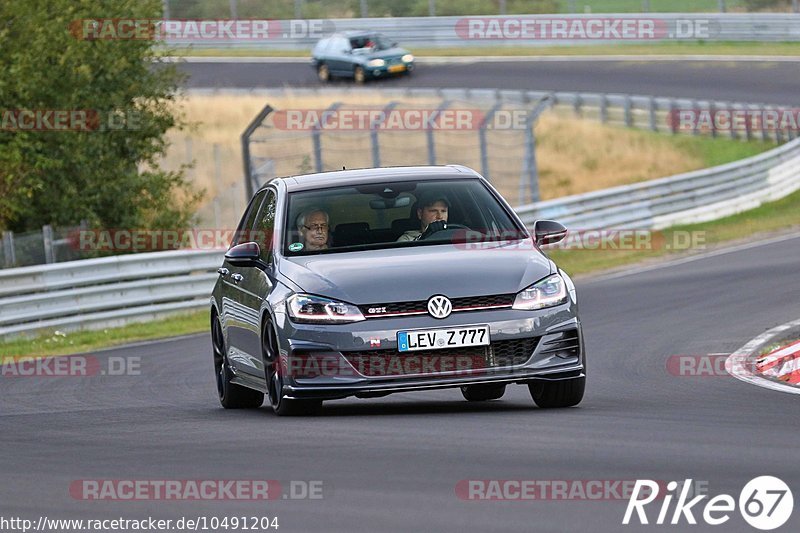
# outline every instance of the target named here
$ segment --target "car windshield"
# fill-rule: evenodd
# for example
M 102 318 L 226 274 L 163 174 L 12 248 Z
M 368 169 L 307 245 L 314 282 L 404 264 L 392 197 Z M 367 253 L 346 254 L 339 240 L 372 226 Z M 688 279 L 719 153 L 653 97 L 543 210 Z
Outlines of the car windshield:
M 364 52 L 366 53 L 375 50 L 386 50 L 392 48 L 392 41 L 382 34 L 371 34 L 352 38 L 350 40 L 351 47 L 354 52 Z
M 454 244 L 516 240 L 527 238 L 528 234 L 524 227 L 520 227 L 482 181 L 477 179 L 385 182 L 366 185 L 328 188 L 319 190 L 289 193 L 284 246 L 284 254 L 288 256 L 322 253 L 332 253 L 449 243 Z

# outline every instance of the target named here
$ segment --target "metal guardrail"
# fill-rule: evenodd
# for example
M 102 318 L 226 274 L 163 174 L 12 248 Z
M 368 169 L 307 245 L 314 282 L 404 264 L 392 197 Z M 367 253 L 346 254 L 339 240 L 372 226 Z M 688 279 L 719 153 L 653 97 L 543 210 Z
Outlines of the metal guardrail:
M 20 268 L 0 270 L 0 338 L 57 328 L 64 330 L 117 326 L 130 322 L 158 318 L 171 313 L 206 308 L 215 277 L 213 272 L 222 262 L 222 250 L 205 251 L 172 251 L 118 256 Z M 538 218 L 556 218 L 572 229 L 626 228 L 659 229 L 672 225 L 707 221 L 743 211 L 780 198 L 800 189 L 800 138 L 772 150 L 735 163 L 636 184 L 519 206 L 516 210 L 528 225 Z M 438 96 L 453 99 L 488 99 L 531 104 L 548 96 L 557 106 L 564 106 L 607 122 L 659 130 L 663 115 L 678 106 L 730 108 L 756 105 L 617 95 L 522 91 L 445 90 L 387 90 L 388 95 Z M 776 141 L 786 136 L 778 133 Z M 294 88 L 294 95 L 303 92 Z
M 22 268 L 0 270 L 0 337 L 9 337 L 51 328 L 65 330 L 121 325 L 130 321 L 153 319 L 173 312 L 198 310 L 206 307 L 216 276 L 213 271 L 222 263 L 223 250 L 202 251 L 171 251 L 117 256 Z
M 0 271 L 0 338 L 29 333 L 49 328 L 74 329 L 114 326 L 137 320 L 154 319 L 173 312 L 205 309 L 216 276 L 212 271 L 221 263 L 223 251 L 176 251 L 120 256 Z M 572 229 L 629 228 L 658 229 L 677 224 L 702 222 L 743 211 L 780 198 L 800 189 L 800 138 L 773 150 L 735 163 L 647 182 L 521 206 L 515 209 L 528 226 L 541 217 L 558 219 Z
M 793 42 L 800 41 L 800 15 L 788 13 L 691 13 L 603 14 L 508 15 L 419 17 L 391 18 L 313 19 L 298 21 L 268 21 L 276 27 L 271 38 L 226 39 L 195 37 L 184 35 L 179 39 L 166 39 L 165 44 L 170 47 L 221 48 L 268 48 L 272 50 L 310 50 L 320 38 L 335 32 L 351 30 L 380 32 L 408 48 L 489 47 L 496 48 L 526 46 L 579 45 L 655 42 L 708 41 Z M 468 38 L 482 33 L 467 34 L 467 19 L 494 19 L 567 21 L 567 28 L 572 28 L 572 21 L 606 20 L 614 18 L 652 21 L 654 28 L 652 36 L 646 32 L 642 39 L 622 38 L 587 39 L 584 24 L 584 33 L 564 31 L 563 38 L 560 33 L 544 39 L 537 32 L 533 38 L 519 38 L 516 24 L 506 30 L 500 24 L 500 34 L 490 32 L 487 38 Z
M 738 162 L 650 181 L 520 206 L 515 209 L 526 224 L 531 224 L 538 218 L 553 218 L 574 229 L 605 229 L 616 228 L 661 229 L 674 225 L 705 222 L 757 207 L 763 203 L 779 199 L 800 189 L 800 138 L 770 151 Z

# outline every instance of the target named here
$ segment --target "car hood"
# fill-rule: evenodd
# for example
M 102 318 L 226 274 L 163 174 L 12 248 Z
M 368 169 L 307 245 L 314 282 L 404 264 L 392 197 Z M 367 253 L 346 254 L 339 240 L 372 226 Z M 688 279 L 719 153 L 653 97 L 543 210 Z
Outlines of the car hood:
M 358 304 L 425 300 L 436 294 L 443 294 L 451 298 L 516 293 L 551 273 L 549 260 L 531 245 L 528 239 L 523 245 L 504 245 L 492 244 L 490 249 L 458 249 L 451 245 L 418 246 L 407 249 L 391 249 L 281 258 L 279 270 L 306 292 Z

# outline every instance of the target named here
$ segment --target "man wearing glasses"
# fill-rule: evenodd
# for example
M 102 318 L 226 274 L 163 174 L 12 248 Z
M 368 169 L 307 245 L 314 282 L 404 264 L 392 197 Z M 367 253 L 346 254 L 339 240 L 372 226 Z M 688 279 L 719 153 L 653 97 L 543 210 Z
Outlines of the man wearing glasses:
M 312 208 L 301 213 L 297 220 L 297 227 L 302 239 L 304 251 L 312 251 L 328 249 L 329 228 L 329 215 L 324 210 L 317 208 Z

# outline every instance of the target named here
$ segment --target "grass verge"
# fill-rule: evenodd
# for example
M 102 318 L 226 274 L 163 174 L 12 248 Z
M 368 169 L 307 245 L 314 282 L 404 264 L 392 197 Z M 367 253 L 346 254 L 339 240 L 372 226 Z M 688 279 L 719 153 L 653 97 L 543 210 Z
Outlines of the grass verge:
M 443 56 L 461 57 L 466 56 L 563 56 L 656 55 L 701 55 L 724 56 L 800 56 L 800 43 L 782 42 L 773 43 L 739 42 L 677 42 L 645 44 L 622 44 L 554 46 L 518 46 L 431 48 L 415 48 L 411 51 L 418 57 Z M 264 48 L 185 48 L 168 50 L 169 55 L 181 57 L 310 57 L 310 50 L 277 50 Z
M 208 310 L 178 315 L 156 321 L 137 323 L 115 328 L 70 332 L 66 333 L 54 330 L 31 339 L 17 339 L 0 345 L 0 362 L 6 357 L 29 356 L 49 356 L 88 352 L 123 344 L 140 341 L 164 338 L 208 331 L 210 318 Z

